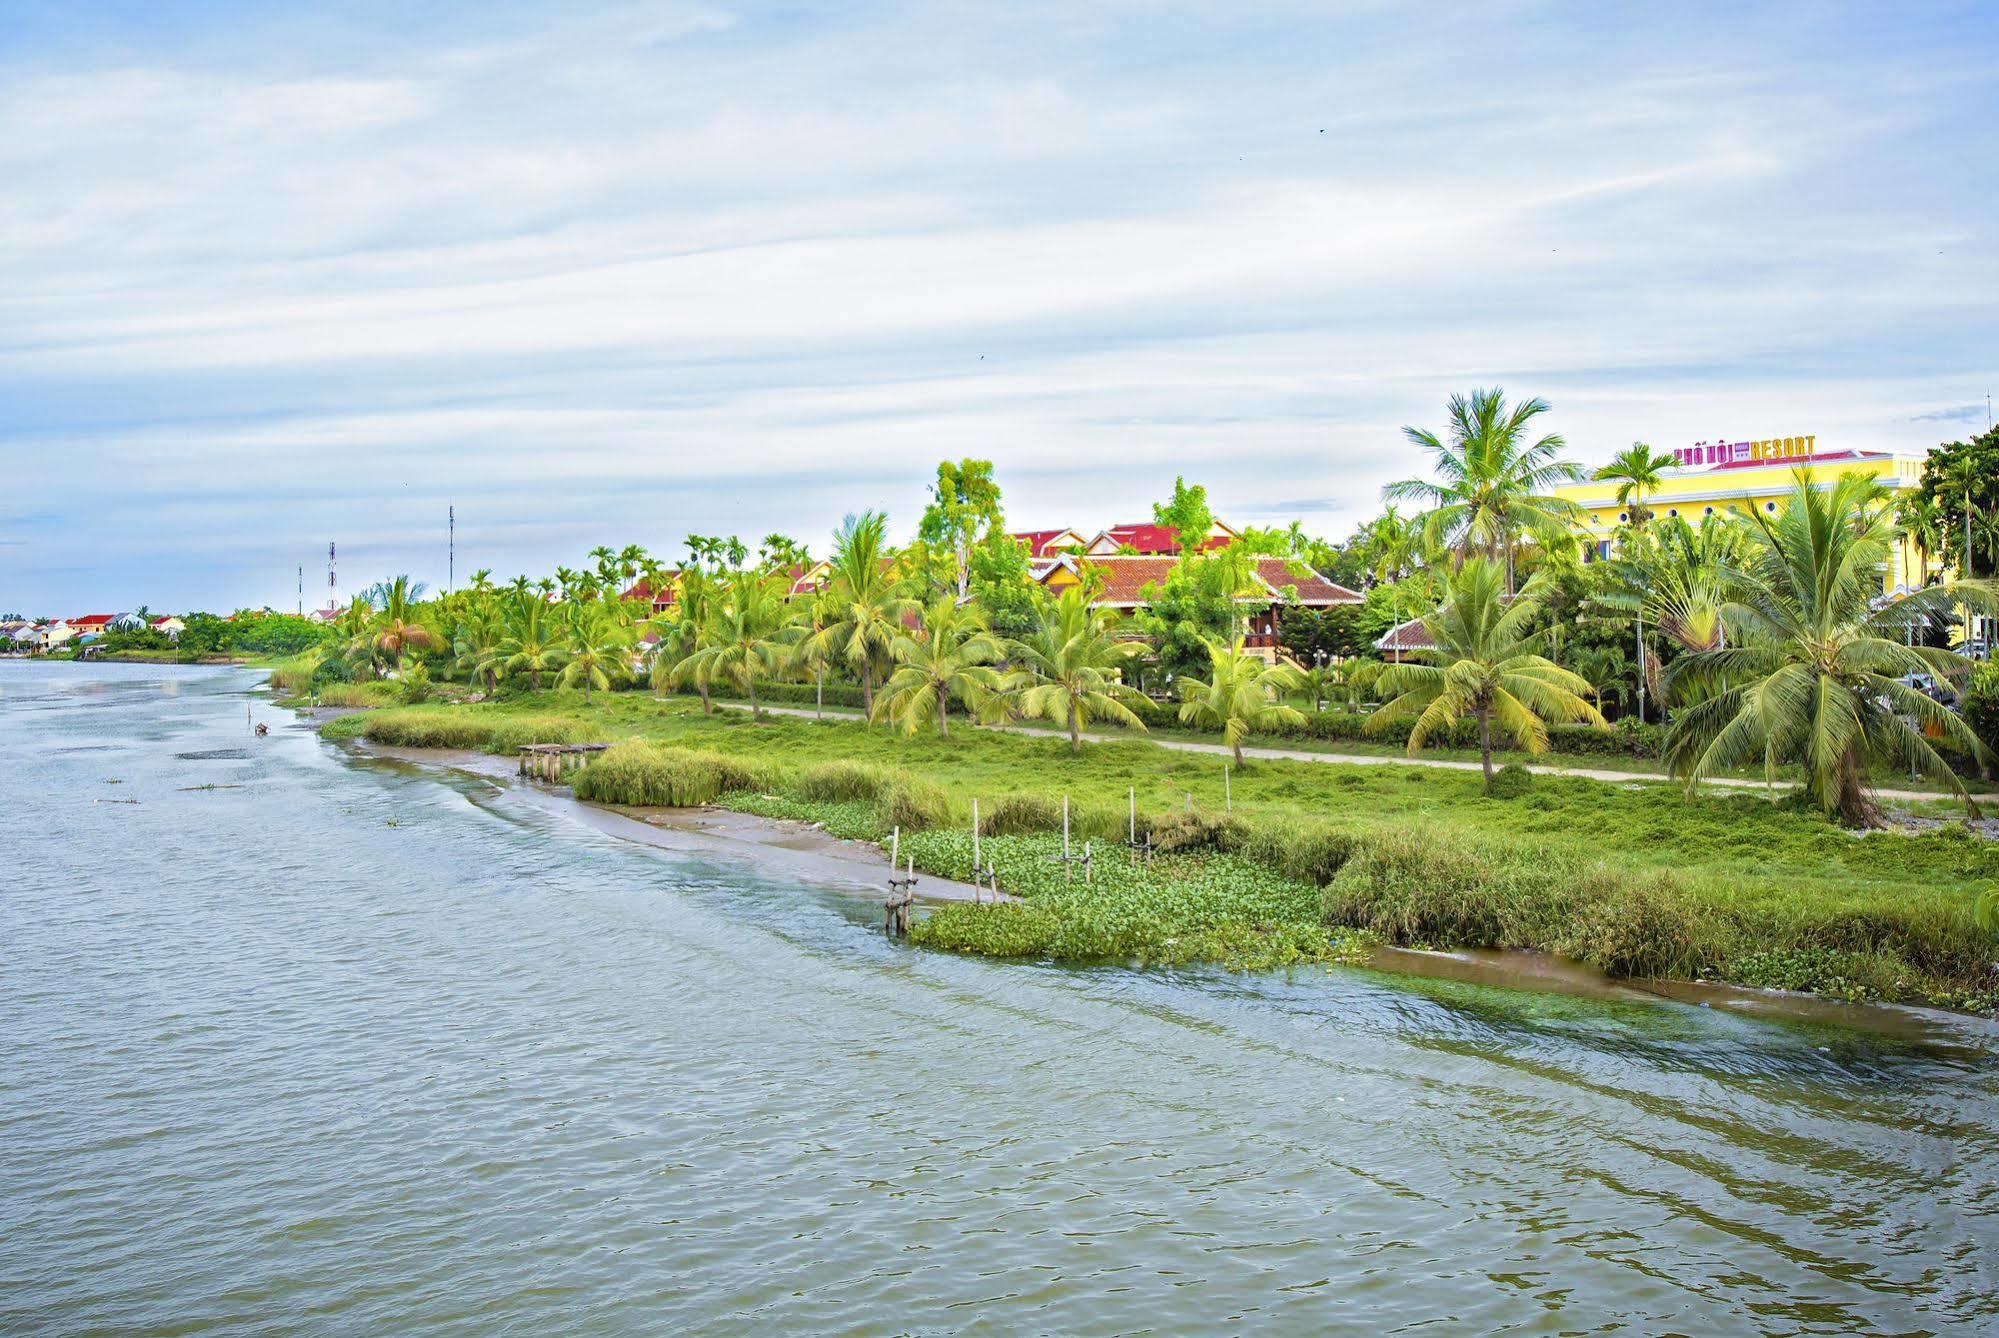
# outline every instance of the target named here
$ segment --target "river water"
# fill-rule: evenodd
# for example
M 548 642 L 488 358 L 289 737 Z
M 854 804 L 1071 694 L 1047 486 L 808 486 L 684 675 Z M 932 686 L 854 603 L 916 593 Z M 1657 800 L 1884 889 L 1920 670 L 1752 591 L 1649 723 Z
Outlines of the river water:
M 1999 1323 L 1999 1044 L 1976 1022 L 1903 1037 L 1656 1002 L 1602 1001 L 1335 970 L 1259 976 L 1062 969 L 925 955 L 882 940 L 876 905 L 725 862 L 629 845 L 505 786 L 335 749 L 268 706 L 245 671 L 0 664 L 0 1329 L 11 1333 L 408 1332 L 1394 1332 L 1992 1332 Z

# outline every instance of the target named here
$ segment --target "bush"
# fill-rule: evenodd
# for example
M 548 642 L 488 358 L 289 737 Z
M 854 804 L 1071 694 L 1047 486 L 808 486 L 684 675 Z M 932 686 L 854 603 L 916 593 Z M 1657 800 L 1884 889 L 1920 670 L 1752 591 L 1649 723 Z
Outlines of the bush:
M 1978 665 L 1969 676 L 1961 704 L 1962 716 L 1973 731 L 1988 748 L 1999 753 L 1999 660 L 1989 660 Z
M 313 693 L 317 705 L 330 707 L 370 709 L 400 704 L 402 695 L 396 684 L 386 681 L 372 681 L 360 683 L 329 683 L 319 687 Z
M 1521 764 L 1512 763 L 1504 766 L 1495 773 L 1486 787 L 1487 795 L 1494 798 L 1508 800 L 1520 798 L 1530 790 L 1534 781 L 1534 774 Z
M 981 806 L 980 831 L 982 836 L 1023 835 L 1036 832 L 1059 831 L 1061 823 L 1061 807 L 1059 802 L 1037 794 L 1008 794 Z
M 479 710 L 446 707 L 401 710 L 363 717 L 358 732 L 370 741 L 391 746 L 476 749 L 509 755 L 529 743 L 566 743 L 598 741 L 602 736 L 597 730 L 561 716 L 486 713 Z
M 578 798 L 622 805 L 684 807 L 704 805 L 733 790 L 766 790 L 774 787 L 775 769 L 729 755 L 696 750 L 663 747 L 635 741 L 617 744 L 595 758 L 579 774 L 574 787 Z
M 876 801 L 882 822 L 889 827 L 912 831 L 948 825 L 950 818 L 949 800 L 942 788 L 932 782 L 914 777 L 898 777 L 883 787 Z
M 877 800 L 891 781 L 891 774 L 883 769 L 855 762 L 835 761 L 808 766 L 799 774 L 798 789 L 801 796 L 809 800 L 832 802 L 851 800 Z

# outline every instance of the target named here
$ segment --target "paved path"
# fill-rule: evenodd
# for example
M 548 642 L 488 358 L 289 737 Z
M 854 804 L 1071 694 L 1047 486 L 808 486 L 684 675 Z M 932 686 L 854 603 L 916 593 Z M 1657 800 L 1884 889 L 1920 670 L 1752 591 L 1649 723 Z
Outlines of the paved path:
M 1479 761 L 1372 754 L 1342 754 L 1314 750 L 1244 745 L 1244 757 L 1351 765 L 1411 766 L 1474 772 L 1483 770 Z M 1607 783 L 1678 784 L 1666 774 L 1538 763 L 1521 764 L 1535 774 L 1597 780 Z M 1090 743 L 1148 742 L 1163 748 L 1186 752 L 1226 755 L 1229 751 L 1224 744 L 1084 731 L 1080 737 Z M 1879 789 L 1872 791 L 1877 798 L 1907 801 L 1954 800 L 1954 795 L 1939 791 Z M 1764 791 L 1767 785 L 1759 780 L 1719 778 L 1702 782 L 1706 788 Z M 1061 731 L 1017 725 L 984 725 L 976 727 L 1039 737 L 1065 738 Z M 814 718 L 813 708 L 765 705 L 761 709 L 768 714 Z M 859 721 L 863 713 L 849 708 L 825 708 L 824 717 Z M 749 711 L 748 704 L 715 700 L 716 708 Z M 1780 788 L 1789 790 L 1789 783 L 1780 783 Z

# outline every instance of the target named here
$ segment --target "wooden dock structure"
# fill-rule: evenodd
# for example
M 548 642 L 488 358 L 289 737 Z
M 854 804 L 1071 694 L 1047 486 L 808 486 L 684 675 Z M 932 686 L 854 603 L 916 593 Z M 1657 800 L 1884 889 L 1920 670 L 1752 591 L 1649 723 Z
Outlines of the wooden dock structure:
M 518 774 L 525 776 L 534 776 L 551 783 L 560 782 L 566 770 L 582 763 L 586 755 L 602 752 L 611 745 L 603 743 L 571 744 L 538 743 L 522 745 L 517 749 L 519 757 Z

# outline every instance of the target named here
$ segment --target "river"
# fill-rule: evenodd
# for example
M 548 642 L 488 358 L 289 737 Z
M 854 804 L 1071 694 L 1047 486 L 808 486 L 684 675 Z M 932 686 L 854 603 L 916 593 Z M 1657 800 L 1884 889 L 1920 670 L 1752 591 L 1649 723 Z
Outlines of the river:
M 880 937 L 878 905 L 725 860 L 633 846 L 509 786 L 336 749 L 270 706 L 243 670 L 0 664 L 0 1329 L 10 1333 L 521 1332 L 1399 1332 L 1991 1332 L 1999 1323 L 1999 1045 L 1976 1021 L 1903 1036 L 1656 1001 L 1599 1000 L 1340 970 L 1242 976 L 990 963 L 906 950 Z

